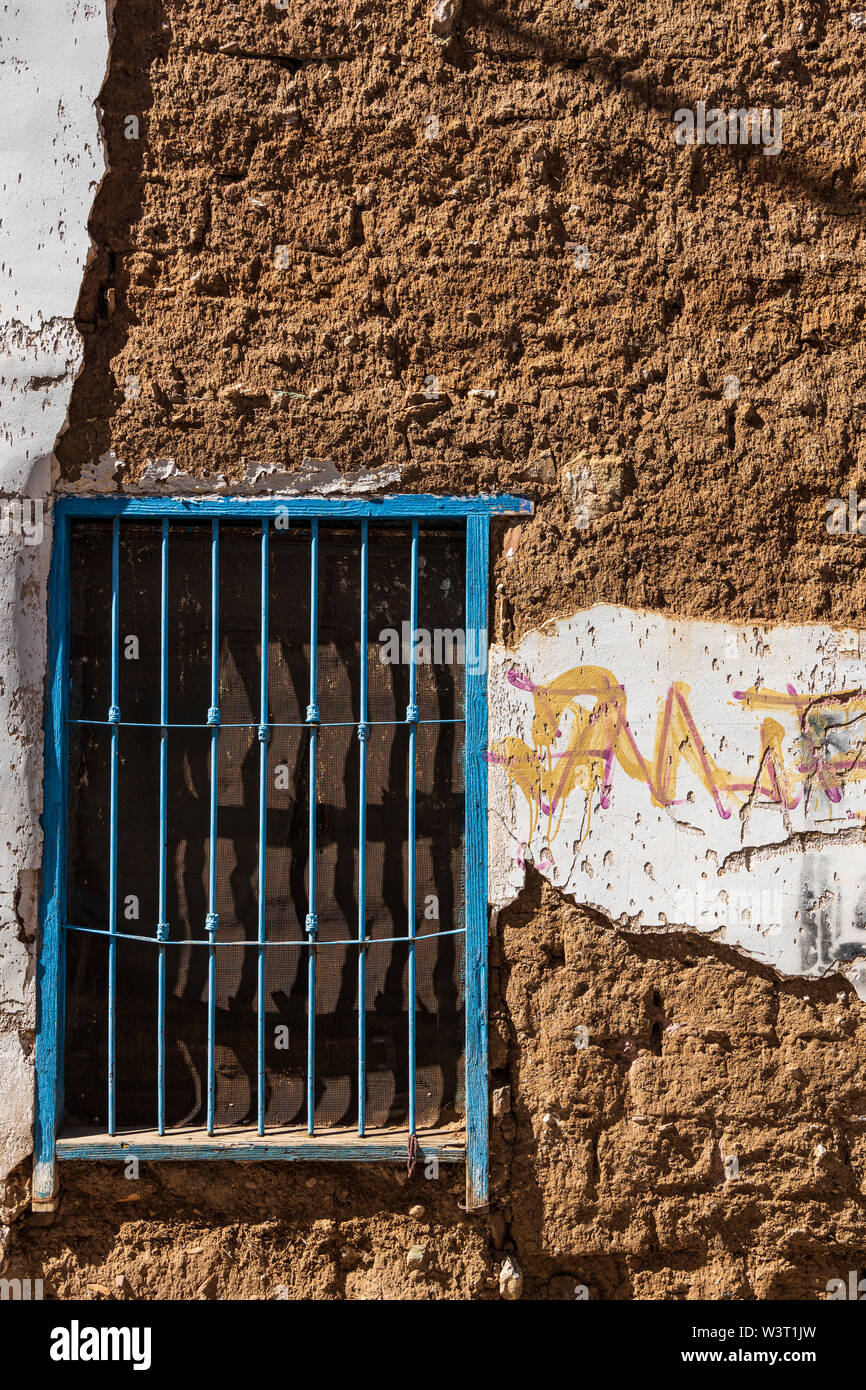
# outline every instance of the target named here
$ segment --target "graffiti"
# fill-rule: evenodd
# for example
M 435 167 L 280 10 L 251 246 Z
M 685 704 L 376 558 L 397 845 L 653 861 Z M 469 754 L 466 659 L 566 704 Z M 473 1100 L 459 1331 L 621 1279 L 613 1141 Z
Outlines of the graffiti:
M 785 740 L 790 731 L 769 713 L 757 724 L 758 770 L 756 777 L 726 770 L 710 755 L 689 704 L 690 686 L 677 680 L 658 703 L 653 753 L 643 753 L 628 720 L 626 691 L 613 672 L 598 666 L 576 666 L 546 684 L 536 684 L 515 665 L 507 673 L 509 684 L 533 697 L 532 744 L 510 735 L 493 746 L 487 758 L 506 772 L 511 793 L 516 787 L 526 799 L 532 814 L 530 839 L 539 816 L 546 817 L 549 840 L 558 834 L 566 801 L 576 791 L 603 809 L 609 807 L 614 767 L 647 788 L 654 806 L 665 807 L 680 805 L 676 794 L 680 763 L 690 766 L 722 820 L 747 807 L 756 796 L 777 807 L 783 815 L 817 792 L 836 805 L 842 800 L 845 782 L 866 778 L 866 695 L 862 689 L 837 691 L 818 696 L 800 693 L 791 684 L 783 691 L 752 688 L 732 694 L 743 713 L 762 711 L 779 713 L 795 724 L 793 755 L 786 757 Z
M 516 650 L 492 648 L 489 665 L 490 900 L 501 907 L 521 891 L 529 866 L 557 888 L 617 921 L 645 928 L 700 930 L 795 975 L 841 969 L 866 998 L 866 897 L 861 888 L 866 840 L 866 633 L 817 625 L 768 628 L 686 620 L 600 605 L 526 635 Z

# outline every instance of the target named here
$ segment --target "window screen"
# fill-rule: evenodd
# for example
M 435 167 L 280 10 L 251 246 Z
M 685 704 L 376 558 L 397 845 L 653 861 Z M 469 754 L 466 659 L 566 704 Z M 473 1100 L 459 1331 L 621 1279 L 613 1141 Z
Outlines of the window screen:
M 183 1129 L 315 1130 L 435 1128 L 459 1123 L 463 1115 L 463 666 L 457 636 L 465 628 L 465 529 L 423 525 L 295 523 L 274 521 L 74 520 L 71 528 L 69 682 L 65 1119 L 67 1128 L 111 1132 Z

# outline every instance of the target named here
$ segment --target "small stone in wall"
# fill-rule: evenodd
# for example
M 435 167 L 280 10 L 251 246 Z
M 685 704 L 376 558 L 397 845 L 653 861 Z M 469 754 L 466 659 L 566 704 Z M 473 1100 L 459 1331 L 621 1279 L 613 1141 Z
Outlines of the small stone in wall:
M 427 1249 L 424 1245 L 416 1244 L 410 1247 L 406 1257 L 406 1265 L 411 1270 L 419 1270 L 424 1268 L 427 1262 Z
M 197 1289 L 197 1297 L 201 1300 L 210 1300 L 216 1298 L 218 1283 L 217 1273 L 213 1273 L 204 1280 Z
M 523 527 L 518 525 L 507 530 L 503 538 L 503 552 L 508 559 L 512 558 L 520 543 Z
M 491 1239 L 496 1250 L 501 1249 L 505 1239 L 506 1231 L 506 1224 L 504 1214 L 500 1211 L 494 1211 L 489 1218 L 489 1226 Z
M 430 11 L 429 30 L 432 41 L 439 46 L 445 46 L 450 42 L 460 12 L 461 0 L 433 0 Z
M 621 501 L 623 489 L 623 471 L 618 456 L 602 457 L 591 457 L 580 453 L 570 464 L 563 477 L 564 488 L 572 506 L 575 528 L 579 530 L 587 529 L 590 518 L 607 514 Z
M 232 382 L 220 388 L 218 394 L 220 398 L 232 401 L 238 401 L 251 398 L 256 394 L 254 389 L 241 382 Z
M 492 1094 L 492 1112 L 494 1117 L 499 1118 L 508 1113 L 511 1108 L 511 1097 L 510 1086 L 506 1086 L 495 1089 Z
M 513 1255 L 507 1255 L 500 1269 L 499 1280 L 500 1295 L 504 1298 L 510 1300 L 517 1300 L 522 1297 L 524 1280 L 521 1267 Z

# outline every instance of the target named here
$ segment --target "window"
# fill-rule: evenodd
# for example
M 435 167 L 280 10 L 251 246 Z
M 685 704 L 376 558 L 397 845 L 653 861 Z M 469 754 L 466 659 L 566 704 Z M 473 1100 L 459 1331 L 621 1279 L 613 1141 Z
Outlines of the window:
M 489 516 L 530 509 L 519 499 L 451 499 L 417 496 L 378 501 L 63 499 L 57 503 L 49 601 L 50 689 L 46 742 L 45 847 L 38 999 L 35 1204 L 51 1204 L 58 1160 L 90 1158 L 395 1159 L 466 1161 L 468 1204 L 484 1205 L 487 1181 L 486 828 L 486 625 Z

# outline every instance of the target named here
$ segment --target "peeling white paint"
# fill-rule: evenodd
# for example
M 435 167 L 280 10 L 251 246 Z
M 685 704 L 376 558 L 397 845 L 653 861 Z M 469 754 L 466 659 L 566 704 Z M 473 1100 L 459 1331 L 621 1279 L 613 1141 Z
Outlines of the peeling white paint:
M 573 899 L 637 927 L 696 927 L 791 975 L 843 969 L 866 998 L 866 894 L 861 881 L 866 848 L 866 634 L 815 626 L 766 628 L 684 621 L 600 605 L 527 636 L 514 653 L 494 647 L 490 663 L 490 898 L 497 907 L 512 899 L 523 884 L 527 862 Z
M 273 462 L 257 463 L 241 459 L 244 469 L 243 481 L 229 483 L 222 473 L 192 475 L 182 469 L 169 457 L 148 461 L 138 482 L 125 479 L 128 465 L 111 450 L 100 456 L 97 464 L 85 463 L 77 482 L 65 484 L 65 490 L 77 494 L 104 493 L 108 491 L 121 491 L 126 494 L 181 496 L 196 494 L 208 496 L 230 493 L 236 495 L 276 494 L 293 496 L 311 493 L 322 496 L 337 495 L 372 495 L 400 483 L 401 468 L 360 469 L 342 473 L 330 458 L 304 457 L 295 470 Z
M 109 13 L 105 1 L 56 0 L 50 5 L 25 0 L 4 5 L 0 21 L 0 122 L 4 131 L 0 152 L 0 494 L 5 498 L 49 498 L 56 440 L 65 424 L 74 381 L 82 360 L 82 346 L 73 316 L 91 245 L 86 221 L 105 168 L 96 102 L 105 75 L 109 49 Z M 46 643 L 46 600 L 51 530 L 48 524 L 38 546 L 13 533 L 0 538 L 0 875 L 0 1074 L 4 1083 L 0 1129 L 0 1181 L 31 1150 L 33 1110 L 34 944 L 36 933 L 36 876 L 41 860 L 42 728 Z

